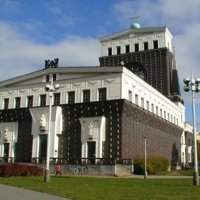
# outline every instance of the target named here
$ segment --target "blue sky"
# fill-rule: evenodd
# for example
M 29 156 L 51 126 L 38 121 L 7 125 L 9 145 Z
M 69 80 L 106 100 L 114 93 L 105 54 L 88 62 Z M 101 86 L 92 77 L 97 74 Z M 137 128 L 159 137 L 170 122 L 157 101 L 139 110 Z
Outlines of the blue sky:
M 132 22 L 131 17 L 140 16 L 139 21 L 142 26 L 157 26 L 168 25 L 174 36 L 174 45 L 176 48 L 176 58 L 180 79 L 181 80 L 193 71 L 196 76 L 200 77 L 199 63 L 200 57 L 200 51 L 198 42 L 200 41 L 200 0 L 183 0 L 102 0 L 98 1 L 90 0 L 12 0 L 0 0 L 0 57 L 1 69 L 0 80 L 36 70 L 44 66 L 44 59 L 59 57 L 61 66 L 73 66 L 98 65 L 98 58 L 100 54 L 100 48 L 98 40 L 100 37 L 129 27 Z M 190 101 L 189 95 L 184 95 L 185 100 L 187 107 L 187 119 L 191 122 Z M 197 113 L 198 121 L 200 121 L 200 98 L 198 94 L 197 99 L 198 112 Z

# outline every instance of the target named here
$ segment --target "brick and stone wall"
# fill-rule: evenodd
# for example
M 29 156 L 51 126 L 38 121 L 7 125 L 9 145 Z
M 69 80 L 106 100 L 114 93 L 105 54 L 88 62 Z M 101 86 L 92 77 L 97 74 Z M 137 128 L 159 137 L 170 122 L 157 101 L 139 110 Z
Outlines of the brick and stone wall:
M 31 133 L 32 121 L 30 113 L 28 108 L 20 108 L 22 109 L 17 109 L 1 110 L 0 113 L 0 123 L 5 122 L 18 122 L 18 138 L 14 148 L 15 148 L 14 152 L 15 156 L 15 161 L 18 162 L 29 162 L 31 161 L 32 149 L 32 137 Z
M 154 155 L 159 155 L 163 156 L 169 160 L 173 165 L 180 161 L 180 145 L 181 139 L 180 141 L 181 135 L 183 130 L 169 122 L 160 118 L 153 114 L 140 108 L 137 106 L 127 101 L 124 101 L 122 111 L 122 117 L 121 138 L 122 136 L 121 143 L 121 155 L 123 159 L 132 159 L 137 156 L 144 156 L 144 138 L 147 138 L 147 156 Z
M 171 74 L 173 63 L 172 63 L 174 59 L 173 54 L 169 52 L 167 48 L 158 48 L 160 49 L 156 49 L 145 51 L 134 52 L 117 55 L 108 56 L 102 57 L 99 58 L 100 64 L 100 66 L 121 66 L 121 61 L 123 61 L 127 63 L 135 62 L 144 67 L 147 73 L 146 80 L 147 82 L 163 94 L 168 97 L 172 96 L 171 95 L 171 85 L 172 79 Z
M 105 116 L 106 120 L 106 138 L 103 150 L 103 158 L 113 161 L 114 160 L 119 161 L 122 159 L 133 159 L 135 156 L 144 154 L 144 137 L 146 137 L 148 141 L 147 148 L 147 155 L 161 155 L 174 162 L 175 163 L 179 161 L 180 153 L 180 141 L 182 130 L 168 121 L 164 120 L 149 112 L 144 110 L 125 100 L 112 100 L 110 101 L 84 103 L 80 103 L 69 105 L 61 105 L 63 114 L 63 134 L 59 136 L 59 149 L 58 156 L 67 160 L 69 162 L 81 158 L 81 125 L 79 119 L 86 117 Z M 21 108 L 23 109 L 12 109 L 0 111 L 0 122 L 19 122 L 18 135 L 18 140 L 15 149 L 15 155 L 16 161 L 23 162 L 27 162 L 31 161 L 32 149 L 32 137 L 31 133 L 32 121 L 29 109 Z

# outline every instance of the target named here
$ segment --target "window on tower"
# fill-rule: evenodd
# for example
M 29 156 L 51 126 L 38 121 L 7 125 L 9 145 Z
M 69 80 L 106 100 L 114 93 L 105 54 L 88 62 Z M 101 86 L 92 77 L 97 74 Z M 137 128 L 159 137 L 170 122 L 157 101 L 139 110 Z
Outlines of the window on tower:
M 75 103 L 75 91 L 72 91 L 68 92 L 68 104 L 72 104 Z
M 109 47 L 108 50 L 108 56 L 112 56 L 112 47 Z
M 144 42 L 144 50 L 148 50 L 148 42 Z
M 126 45 L 125 48 L 125 52 L 128 53 L 130 52 L 130 45 Z
M 60 105 L 60 93 L 55 93 L 54 96 L 54 105 Z
M 40 95 L 40 106 L 46 106 L 46 95 Z
M 121 47 L 119 46 L 117 46 L 117 55 L 120 55 L 121 53 Z
M 27 107 L 29 108 L 33 107 L 33 96 L 28 96 L 27 99 Z
M 107 98 L 106 95 L 107 97 L 106 92 L 107 94 L 106 88 L 100 88 L 98 89 L 99 93 L 99 101 L 106 101 Z
M 138 105 L 138 96 L 139 95 L 135 94 L 135 104 Z
M 90 102 L 90 90 L 83 90 L 83 102 Z
M 154 49 L 158 49 L 158 40 L 154 40 L 153 43 L 153 45 Z
M 20 108 L 21 98 L 20 97 L 16 97 L 15 100 L 15 108 Z
M 49 75 L 46 75 L 46 82 L 49 82 L 50 78 Z
M 152 103 L 151 106 L 151 110 L 153 114 L 154 112 L 154 104 Z
M 128 92 L 128 100 L 132 102 L 132 91 L 130 89 Z
M 141 97 L 141 107 L 144 108 L 144 99 L 145 98 Z
M 9 98 L 5 98 L 4 101 L 4 109 L 8 109 L 9 107 Z
M 149 101 L 146 101 L 146 108 L 149 112 Z
M 138 52 L 139 50 L 139 43 L 136 43 L 135 46 L 135 52 Z
M 53 74 L 53 81 L 56 81 L 57 79 L 57 78 L 56 74 Z

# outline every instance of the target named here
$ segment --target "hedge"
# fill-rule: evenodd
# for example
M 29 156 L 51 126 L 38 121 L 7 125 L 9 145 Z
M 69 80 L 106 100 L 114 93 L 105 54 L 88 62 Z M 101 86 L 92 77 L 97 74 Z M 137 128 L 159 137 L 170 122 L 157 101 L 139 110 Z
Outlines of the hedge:
M 0 176 L 8 177 L 11 176 L 42 176 L 43 174 L 43 170 L 42 168 L 32 164 L 25 164 L 19 163 L 15 164 L 9 163 L 4 164 L 0 165 Z
M 156 174 L 162 172 L 166 172 L 168 170 L 169 166 L 169 161 L 165 158 L 161 156 L 152 156 L 147 159 L 147 170 L 148 174 Z M 144 158 L 140 157 L 136 157 L 134 160 L 134 173 L 137 174 L 144 174 Z

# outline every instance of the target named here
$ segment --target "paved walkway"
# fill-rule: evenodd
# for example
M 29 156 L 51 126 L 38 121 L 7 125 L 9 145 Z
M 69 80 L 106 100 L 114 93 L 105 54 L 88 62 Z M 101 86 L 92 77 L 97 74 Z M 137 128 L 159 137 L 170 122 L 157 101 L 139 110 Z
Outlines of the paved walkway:
M 38 192 L 33 192 L 35 191 L 26 190 L 21 188 L 11 187 L 13 186 L 1 185 L 0 183 L 0 199 L 3 200 L 10 200 L 14 199 L 15 200 L 66 200 L 68 199 L 58 197 L 56 196 L 51 195 Z

